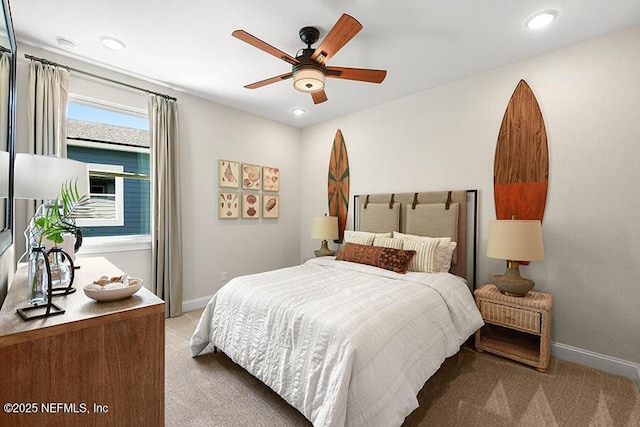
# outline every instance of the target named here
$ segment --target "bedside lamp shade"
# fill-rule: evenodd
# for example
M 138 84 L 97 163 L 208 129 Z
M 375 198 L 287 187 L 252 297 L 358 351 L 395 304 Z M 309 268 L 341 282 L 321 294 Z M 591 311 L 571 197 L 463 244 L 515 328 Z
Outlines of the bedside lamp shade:
M 507 260 L 530 261 L 544 260 L 544 255 L 541 222 L 537 220 L 498 220 L 489 222 L 489 234 L 487 248 L 487 256 L 494 258 Z
M 329 249 L 327 245 L 327 241 L 337 239 L 339 235 L 338 230 L 338 218 L 333 216 L 320 216 L 313 218 L 311 236 L 314 239 L 318 239 L 322 240 L 322 245 L 320 249 L 315 251 L 314 252 L 316 256 L 331 256 L 335 254 L 335 252 Z
M 536 285 L 533 281 L 520 277 L 519 263 L 523 261 L 535 261 L 544 259 L 543 241 L 541 224 L 540 220 L 496 220 L 489 223 L 489 231 L 487 247 L 487 256 L 492 258 L 503 259 L 507 261 L 507 268 L 504 275 L 493 276 L 493 282 L 504 294 L 515 296 L 524 296 Z

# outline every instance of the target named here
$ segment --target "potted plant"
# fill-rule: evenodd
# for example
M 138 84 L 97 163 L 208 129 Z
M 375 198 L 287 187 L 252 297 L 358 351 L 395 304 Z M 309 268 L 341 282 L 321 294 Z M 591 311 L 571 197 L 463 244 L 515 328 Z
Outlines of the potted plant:
M 57 246 L 65 241 L 65 236 L 72 235 L 77 239 L 81 239 L 81 230 L 75 223 L 75 218 L 88 216 L 91 212 L 89 195 L 79 195 L 76 184 L 63 183 L 59 196 L 54 200 L 41 205 L 31 221 L 26 233 L 29 256 L 29 302 L 35 304 L 45 302 L 47 298 L 49 280 L 59 285 L 71 287 L 73 267 L 70 255 Z M 53 241 L 54 248 L 48 251 L 44 247 L 44 240 Z M 65 263 L 65 258 L 69 259 L 69 264 Z

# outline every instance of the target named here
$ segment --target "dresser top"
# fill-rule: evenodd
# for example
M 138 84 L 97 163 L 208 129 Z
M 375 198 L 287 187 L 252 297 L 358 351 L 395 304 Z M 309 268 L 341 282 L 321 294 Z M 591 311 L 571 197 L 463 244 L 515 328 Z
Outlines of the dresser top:
M 21 266 L 16 272 L 12 283 L 0 312 L 0 347 L 29 339 L 75 330 L 102 323 L 145 314 L 151 312 L 159 311 L 164 312 L 164 302 L 143 286 L 139 291 L 132 296 L 124 300 L 109 302 L 98 302 L 86 296 L 82 288 L 104 275 L 110 277 L 123 275 L 123 271 L 102 257 L 76 258 L 76 263 L 80 268 L 75 271 L 75 276 L 73 287 L 77 289 L 74 293 L 64 296 L 53 297 L 53 302 L 65 310 L 64 314 L 51 316 L 43 319 L 25 321 L 17 314 L 16 310 L 27 306 L 27 270 L 26 265 Z

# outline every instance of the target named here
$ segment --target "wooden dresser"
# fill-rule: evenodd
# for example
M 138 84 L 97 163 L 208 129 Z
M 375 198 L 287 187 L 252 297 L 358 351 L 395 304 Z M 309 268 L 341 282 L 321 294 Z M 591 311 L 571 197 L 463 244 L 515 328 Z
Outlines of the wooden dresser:
M 26 267 L 19 268 L 0 312 L 0 403 L 4 406 L 0 413 L 0 426 L 164 426 L 164 302 L 144 287 L 133 296 L 124 300 L 111 302 L 96 302 L 85 295 L 82 288 L 102 275 L 119 276 L 123 272 L 103 258 L 79 258 L 74 285 L 78 290 L 73 294 L 54 298 L 54 302 L 67 311 L 63 314 L 39 320 L 23 321 L 15 310 L 26 305 Z

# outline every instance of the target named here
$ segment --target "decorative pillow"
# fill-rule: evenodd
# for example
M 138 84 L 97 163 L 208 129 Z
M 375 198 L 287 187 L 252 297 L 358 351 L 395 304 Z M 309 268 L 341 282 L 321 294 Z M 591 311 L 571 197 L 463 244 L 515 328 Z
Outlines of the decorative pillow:
M 375 233 L 371 232 L 355 231 L 345 230 L 344 235 L 344 243 L 353 243 L 363 245 L 372 245 L 373 241 L 375 237 L 392 237 L 392 233 Z
M 406 240 L 413 240 L 426 241 L 437 240 L 440 246 L 444 246 L 447 247 L 451 241 L 451 237 L 437 237 L 421 236 L 396 232 L 393 232 L 393 238 L 401 239 Z
M 403 249 L 403 243 L 402 239 L 396 239 L 389 237 L 382 237 L 376 236 L 373 242 L 373 246 L 377 246 L 390 248 L 397 249 Z
M 403 274 L 405 274 L 408 266 L 416 252 L 412 250 L 399 250 L 391 248 L 362 245 L 347 242 L 336 258 L 336 260 L 354 262 L 377 267 Z
M 436 270 L 435 253 L 439 243 L 438 240 L 434 239 L 428 241 L 412 239 L 406 239 L 403 243 L 403 250 L 413 250 L 417 253 L 413 258 L 408 267 L 408 271 L 431 273 L 438 272 Z
M 450 242 L 448 246 L 446 247 L 439 245 L 436 248 L 434 256 L 435 268 L 436 272 L 449 272 L 454 251 L 457 245 L 457 242 Z

